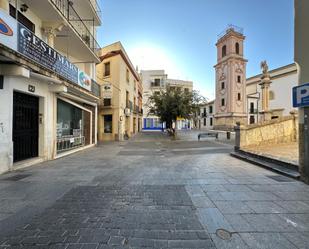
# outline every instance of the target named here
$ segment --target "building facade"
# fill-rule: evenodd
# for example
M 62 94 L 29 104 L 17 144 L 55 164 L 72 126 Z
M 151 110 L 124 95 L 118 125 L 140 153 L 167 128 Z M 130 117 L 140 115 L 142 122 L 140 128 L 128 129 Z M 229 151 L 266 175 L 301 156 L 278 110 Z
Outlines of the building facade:
M 215 112 L 215 100 L 208 102 L 200 107 L 199 117 L 198 122 L 198 128 L 201 129 L 210 130 L 214 129 L 215 122 L 214 124 L 215 118 L 214 119 Z
M 97 26 L 101 25 L 99 8 L 94 1 L 84 1 L 72 4 L 68 1 L 48 1 L 34 0 L 14 1 L 0 0 L 0 105 L 5 108 L 0 108 L 0 172 L 12 170 L 46 160 L 53 159 L 92 146 L 96 144 L 97 116 L 97 105 L 99 98 L 99 86 L 95 81 L 95 64 L 100 62 L 98 54 L 99 47 L 95 39 Z M 87 22 L 82 20 L 93 20 Z
M 162 123 L 158 117 L 154 115 L 149 114 L 149 97 L 154 93 L 159 92 L 166 89 L 166 87 L 173 88 L 179 88 L 185 91 L 193 92 L 193 81 L 188 81 L 173 79 L 169 79 L 167 75 L 164 70 L 141 70 L 140 75 L 141 79 L 143 83 L 143 130 L 161 130 L 166 128 L 165 123 Z M 179 130 L 182 129 L 188 129 L 192 128 L 193 124 L 192 120 L 188 120 L 178 117 L 175 124 L 175 128 Z
M 298 77 L 298 73 L 297 69 L 296 64 L 293 63 L 288 65 L 278 68 L 269 71 L 270 79 L 271 81 L 269 85 L 269 109 L 270 119 L 272 119 L 284 116 L 288 116 L 293 109 L 292 102 L 292 88 L 297 85 Z M 246 81 L 247 102 L 248 124 L 257 123 L 263 120 L 264 116 L 263 112 L 262 99 L 262 90 L 261 81 L 262 73 L 249 78 Z
M 117 42 L 103 48 L 102 49 L 101 63 L 97 65 L 97 80 L 101 87 L 101 100 L 99 108 L 98 121 L 99 127 L 98 136 L 100 141 L 105 141 L 122 140 L 135 134 L 141 130 L 142 126 L 142 119 L 143 87 L 139 75 L 133 66 L 125 50 L 120 42 Z
M 230 25 L 220 36 L 216 44 L 217 48 L 217 63 L 214 67 L 216 72 L 216 92 L 215 107 L 216 111 L 215 118 L 215 128 L 218 129 L 229 130 L 233 129 L 236 122 L 246 123 L 247 116 L 246 111 L 246 103 L 245 99 L 246 95 L 246 87 L 245 83 L 246 77 L 246 66 L 247 60 L 244 59 L 244 47 L 243 43 L 245 38 L 241 29 Z

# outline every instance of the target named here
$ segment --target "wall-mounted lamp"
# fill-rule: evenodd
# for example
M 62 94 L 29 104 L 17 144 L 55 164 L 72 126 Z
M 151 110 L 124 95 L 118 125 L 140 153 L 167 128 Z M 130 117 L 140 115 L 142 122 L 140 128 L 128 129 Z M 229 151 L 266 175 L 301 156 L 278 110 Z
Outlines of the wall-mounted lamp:
M 29 6 L 25 4 L 22 4 L 20 7 L 20 11 L 22 12 L 26 12 L 28 10 Z

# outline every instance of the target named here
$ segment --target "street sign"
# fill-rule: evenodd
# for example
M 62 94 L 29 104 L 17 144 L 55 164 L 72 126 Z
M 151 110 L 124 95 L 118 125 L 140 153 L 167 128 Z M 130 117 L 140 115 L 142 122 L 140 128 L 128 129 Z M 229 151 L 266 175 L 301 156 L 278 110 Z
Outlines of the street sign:
M 293 87 L 293 107 L 302 107 L 309 106 L 309 83 L 306 83 L 295 87 Z

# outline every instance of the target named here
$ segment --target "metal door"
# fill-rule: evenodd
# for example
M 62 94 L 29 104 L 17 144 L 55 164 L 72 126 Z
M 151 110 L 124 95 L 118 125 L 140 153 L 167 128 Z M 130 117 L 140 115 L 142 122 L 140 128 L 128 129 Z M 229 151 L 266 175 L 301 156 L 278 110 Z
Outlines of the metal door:
M 14 92 L 13 97 L 13 156 L 13 161 L 15 162 L 34 157 L 38 157 L 38 128 L 39 102 L 39 98 L 34 96 L 17 92 Z

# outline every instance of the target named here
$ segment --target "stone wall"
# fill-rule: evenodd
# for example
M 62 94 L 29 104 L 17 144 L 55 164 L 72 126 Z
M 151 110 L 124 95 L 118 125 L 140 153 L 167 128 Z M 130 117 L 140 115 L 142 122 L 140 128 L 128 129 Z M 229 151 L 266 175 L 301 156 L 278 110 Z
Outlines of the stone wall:
M 245 126 L 239 126 L 235 127 L 236 135 L 236 148 L 240 148 L 256 146 L 260 146 L 264 145 L 285 143 L 292 142 L 296 142 L 298 139 L 298 122 L 297 115 L 293 113 L 293 115 L 267 121 L 262 123 Z

